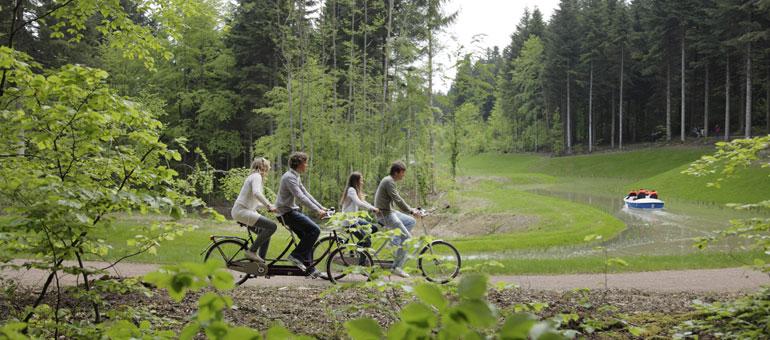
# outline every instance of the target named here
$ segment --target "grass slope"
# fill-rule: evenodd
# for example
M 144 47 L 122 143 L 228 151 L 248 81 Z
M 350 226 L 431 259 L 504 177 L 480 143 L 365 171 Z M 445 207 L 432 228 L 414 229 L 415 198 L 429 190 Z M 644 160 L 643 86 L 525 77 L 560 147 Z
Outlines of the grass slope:
M 712 152 L 714 148 L 698 146 L 670 146 L 659 148 L 564 157 L 512 154 L 508 155 L 484 154 L 462 159 L 460 175 L 467 176 L 498 176 L 510 179 L 512 184 L 522 185 L 535 184 L 551 184 L 553 190 L 574 191 L 590 190 L 616 196 L 620 196 L 630 189 L 644 187 L 657 189 L 663 198 L 673 198 L 681 200 L 720 204 L 738 202 L 755 202 L 767 199 L 770 192 L 770 168 L 754 167 L 738 171 L 736 175 L 723 181 L 721 189 L 707 187 L 707 183 L 715 181 L 716 176 L 698 177 L 682 174 L 689 164 L 704 155 Z
M 719 188 L 706 186 L 710 182 L 715 182 L 718 176 L 712 175 L 701 177 L 692 176 L 680 173 L 689 167 L 684 165 L 662 173 L 639 181 L 633 184 L 632 187 L 640 187 L 655 188 L 666 196 L 691 201 L 710 202 L 722 204 L 733 203 L 755 203 L 770 198 L 770 168 L 762 168 L 756 166 L 736 171 L 735 175 L 722 181 Z

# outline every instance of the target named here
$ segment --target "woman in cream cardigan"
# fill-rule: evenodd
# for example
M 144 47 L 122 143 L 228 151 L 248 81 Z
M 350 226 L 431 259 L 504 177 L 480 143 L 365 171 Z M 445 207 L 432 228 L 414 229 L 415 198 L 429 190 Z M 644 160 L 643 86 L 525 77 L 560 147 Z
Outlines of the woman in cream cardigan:
M 257 209 L 262 207 L 272 212 L 277 212 L 275 206 L 268 201 L 264 194 L 264 188 L 263 183 L 265 176 L 269 171 L 271 167 L 269 161 L 262 157 L 254 159 L 251 164 L 251 174 L 246 178 L 238 196 L 231 211 L 232 217 L 239 222 L 245 224 L 253 231 L 257 233 L 257 237 L 250 249 L 245 252 L 245 256 L 249 259 L 254 261 L 263 262 L 268 250 L 270 238 L 277 228 L 277 226 L 274 222 L 258 213 Z

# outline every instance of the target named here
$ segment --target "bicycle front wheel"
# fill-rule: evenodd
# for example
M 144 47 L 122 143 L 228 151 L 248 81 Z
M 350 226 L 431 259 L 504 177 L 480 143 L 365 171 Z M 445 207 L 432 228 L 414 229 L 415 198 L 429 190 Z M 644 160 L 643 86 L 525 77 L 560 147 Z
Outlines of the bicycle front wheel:
M 317 240 L 313 247 L 312 254 L 313 258 L 312 266 L 318 266 L 321 261 L 334 250 L 337 244 L 344 244 L 344 241 L 329 235 L 324 237 Z
M 347 281 L 364 281 L 368 280 L 371 274 L 372 267 L 374 262 L 370 254 L 366 251 L 356 249 L 350 246 L 342 246 L 332 251 L 327 260 L 327 274 L 331 282 L 335 283 L 343 278 Z
M 418 259 L 418 267 L 425 278 L 429 281 L 439 283 L 446 283 L 450 281 L 459 274 L 461 263 L 461 258 L 457 249 L 449 243 L 441 240 L 436 240 L 424 246 L 420 252 Z
M 204 262 L 210 259 L 219 263 L 226 268 L 233 262 L 243 258 L 246 247 L 246 243 L 244 241 L 232 239 L 219 240 L 211 246 L 204 257 Z M 244 273 L 227 269 L 233 276 L 236 285 L 241 285 L 250 278 L 249 274 Z

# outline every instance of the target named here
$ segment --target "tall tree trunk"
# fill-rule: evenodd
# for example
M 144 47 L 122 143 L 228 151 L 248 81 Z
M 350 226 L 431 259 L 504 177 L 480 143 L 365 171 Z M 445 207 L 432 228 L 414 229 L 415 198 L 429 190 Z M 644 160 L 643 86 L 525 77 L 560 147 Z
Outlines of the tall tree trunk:
M 593 109 L 593 104 L 592 100 L 593 96 L 593 63 L 592 60 L 590 64 L 589 91 L 589 99 L 588 122 L 588 150 L 590 154 L 593 150 L 593 123 L 592 119 Z
M 355 3 L 351 7 L 350 44 L 350 51 L 348 77 L 348 122 L 353 122 L 354 106 L 353 88 L 354 70 L 354 55 L 355 43 L 354 39 L 355 33 Z
M 621 46 L 621 58 L 620 75 L 619 98 L 619 117 L 618 124 L 619 128 L 618 137 L 618 141 L 619 149 L 623 149 L 623 107 L 623 96 L 624 74 L 624 50 Z
M 667 76 L 666 101 L 666 141 L 670 143 L 672 135 L 671 126 L 671 84 L 670 67 L 670 63 L 667 62 L 667 73 L 666 78 Z
M 429 158 L 431 172 L 429 176 L 431 189 L 431 193 L 436 193 L 435 180 L 436 167 L 434 157 L 435 153 L 435 138 L 434 133 L 435 119 L 434 106 L 433 83 L 433 56 L 434 52 L 433 50 L 434 44 L 433 39 L 434 37 L 432 28 L 429 28 L 428 33 L 428 90 L 429 100 L 430 122 L 430 127 L 428 128 L 430 153 Z
M 766 129 L 768 134 L 770 134 L 770 64 L 768 67 L 768 72 L 765 87 L 766 85 Z
M 566 144 L 567 142 L 566 149 L 568 154 L 572 154 L 572 146 L 571 125 L 572 127 L 571 121 L 570 102 L 571 104 L 570 92 L 570 88 L 571 76 L 568 69 L 567 74 L 567 96 L 566 101 L 567 99 L 566 108 L 567 106 L 565 123 L 566 125 Z
M 611 148 L 614 149 L 615 147 L 615 137 L 616 132 L 615 128 L 616 124 L 615 105 L 615 98 L 614 91 L 612 91 L 611 108 Z
M 364 112 L 368 118 L 369 110 L 367 97 L 368 79 L 367 60 L 368 32 L 368 1 L 364 0 L 364 10 L 363 33 L 364 33 L 363 40 L 364 40 L 363 47 L 363 102 Z
M 745 133 L 744 138 L 751 138 L 751 123 L 752 117 L 751 113 L 752 105 L 752 95 L 751 72 L 751 43 L 747 43 L 746 68 L 746 89 L 745 124 Z
M 709 124 L 709 68 L 707 63 L 705 67 L 704 93 L 704 115 L 703 132 L 704 130 L 703 136 L 704 138 L 708 136 Z
M 681 100 L 680 128 L 680 139 L 683 143 L 685 140 L 685 125 L 686 109 L 685 111 L 686 97 L 685 92 L 686 92 L 685 69 L 685 45 L 684 32 L 683 34 L 681 44 Z
M 14 45 L 14 41 L 15 33 L 18 31 L 16 23 L 19 22 L 23 22 L 24 18 L 23 17 L 24 10 L 23 5 L 24 0 L 17 0 L 13 10 L 12 20 L 10 25 L 6 47 L 13 49 Z M 3 96 L 7 79 L 7 72 L 10 71 L 6 68 L 3 68 L 2 75 L 0 79 L 0 97 Z
M 296 152 L 296 147 L 294 126 L 293 105 L 292 101 L 293 97 L 292 90 L 292 73 L 290 65 L 287 74 L 287 81 L 288 103 L 288 108 L 290 119 L 290 128 L 289 128 L 291 144 L 291 148 L 292 152 Z
M 384 58 L 383 77 L 382 105 L 381 110 L 380 133 L 380 141 L 379 145 L 382 155 L 382 150 L 384 150 L 384 132 L 386 111 L 388 102 L 388 87 L 389 81 L 388 76 L 389 68 L 390 46 L 390 42 L 392 27 L 392 15 L 394 4 L 394 0 L 388 0 L 388 9 L 387 16 L 388 16 Z
M 726 65 L 725 88 L 725 111 L 724 140 L 729 142 L 730 134 L 730 59 L 728 54 L 727 59 Z

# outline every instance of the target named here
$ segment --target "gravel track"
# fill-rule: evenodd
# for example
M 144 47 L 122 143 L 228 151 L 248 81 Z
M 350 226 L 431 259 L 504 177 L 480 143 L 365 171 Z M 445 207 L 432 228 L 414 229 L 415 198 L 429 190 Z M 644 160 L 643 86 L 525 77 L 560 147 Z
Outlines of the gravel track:
M 652 292 L 713 292 L 717 293 L 746 292 L 770 284 L 770 275 L 744 268 L 725 268 L 718 269 L 677 270 L 608 274 L 605 287 L 605 274 L 530 275 L 515 275 L 491 276 L 490 280 L 494 283 L 500 282 L 517 285 L 521 288 L 532 290 L 566 291 L 578 288 L 603 289 L 631 289 Z M 326 281 L 303 277 L 277 276 L 268 279 L 262 278 L 247 280 L 245 286 L 270 287 L 324 287 L 331 284 Z M 20 270 L 2 269 L 0 276 L 4 279 L 16 281 L 27 287 L 43 286 L 48 273 L 36 269 Z M 128 263 L 121 263 L 108 270 L 109 276 L 124 277 L 140 276 L 155 270 L 161 266 L 154 264 Z M 61 284 L 70 285 L 82 282 L 82 278 L 63 273 L 59 278 Z M 86 262 L 85 266 L 93 268 L 104 268 L 109 264 L 102 262 Z M 15 264 L 21 264 L 22 260 L 15 260 Z

